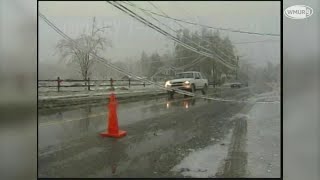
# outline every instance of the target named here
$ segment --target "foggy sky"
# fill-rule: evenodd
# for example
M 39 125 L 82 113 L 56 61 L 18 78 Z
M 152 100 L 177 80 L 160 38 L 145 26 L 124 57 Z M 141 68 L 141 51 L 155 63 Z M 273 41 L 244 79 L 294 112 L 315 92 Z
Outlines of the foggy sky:
M 113 27 L 106 31 L 106 37 L 112 41 L 113 48 L 107 48 L 105 52 L 102 56 L 108 59 L 117 60 L 123 60 L 129 57 L 134 60 L 139 59 L 142 51 L 149 53 L 157 52 L 161 54 L 173 50 L 173 40 L 169 39 L 158 32 L 146 26 L 107 3 L 105 2 L 49 2 L 41 1 L 39 4 L 39 11 L 60 28 L 60 29 L 73 38 L 84 32 L 90 32 L 92 24 L 92 19 L 95 15 L 98 26 L 105 26 L 109 25 Z M 181 19 L 215 27 L 229 28 L 247 31 L 251 31 L 265 33 L 273 33 L 280 34 L 280 2 L 179 2 L 152 2 L 171 17 Z M 280 41 L 268 42 L 248 44 L 236 45 L 236 50 L 243 60 L 248 61 L 255 65 L 265 65 L 268 60 L 274 63 L 280 63 Z M 55 63 L 59 59 L 58 54 L 54 52 L 56 44 L 61 37 L 39 17 L 39 62 L 51 62 Z M 259 41 L 269 39 L 279 40 L 281 37 L 264 36 L 252 35 L 220 31 L 221 35 L 228 36 L 232 42 L 244 42 Z M 157 19 L 175 29 L 180 28 L 174 21 L 155 16 Z M 141 7 L 158 13 L 160 13 L 147 2 L 132 2 Z M 172 31 L 150 18 L 147 19 L 174 35 Z M 193 30 L 201 30 L 201 27 L 187 24 L 182 25 Z M 147 17 L 142 13 L 136 10 L 142 17 Z

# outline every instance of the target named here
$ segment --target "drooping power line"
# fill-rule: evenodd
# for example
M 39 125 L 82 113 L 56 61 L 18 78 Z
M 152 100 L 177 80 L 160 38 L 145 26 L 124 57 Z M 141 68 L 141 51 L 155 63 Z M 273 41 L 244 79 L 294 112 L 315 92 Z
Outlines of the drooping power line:
M 156 21 L 163 25 L 172 31 L 176 33 L 178 33 L 180 32 L 163 23 L 156 18 L 152 16 L 153 15 L 147 12 L 148 11 L 144 11 L 142 12 Z M 209 52 L 211 53 L 213 52 L 209 49 L 202 46 L 198 44 L 192 40 L 186 37 L 182 37 L 185 39 L 189 42 L 200 48 Z M 129 5 L 131 6 L 140 9 L 137 6 L 132 3 L 128 2 Z M 160 12 L 164 13 L 163 11 Z M 155 5 L 154 6 L 155 8 Z
M 154 18 L 150 12 L 144 9 L 137 6 L 130 2 L 123 2 L 126 3 L 129 5 L 139 9 L 145 13 L 146 12 L 147 12 L 151 15 L 148 15 L 151 17 L 162 24 L 164 24 L 158 20 L 159 19 Z M 168 15 L 154 4 L 149 1 L 148 1 L 151 5 L 164 15 L 164 16 L 169 17 Z M 217 48 L 215 49 L 227 58 L 225 59 L 230 59 L 232 61 L 236 61 L 233 58 L 225 54 L 223 51 Z M 209 44 L 214 45 L 213 43 L 203 38 L 196 34 L 194 34 L 196 37 L 205 42 Z M 175 21 L 173 22 L 177 24 L 183 29 L 189 29 L 187 28 L 179 23 L 180 22 Z M 201 48 L 206 50 L 212 53 L 212 51 L 205 48 L 204 47 L 197 44 L 193 42 L 193 44 L 195 44 Z M 167 27 L 172 30 L 172 28 L 165 25 Z M 176 31 L 174 32 L 179 33 L 175 30 L 172 31 Z M 232 54 L 231 52 L 230 54 Z
M 118 67 L 107 61 L 106 59 L 99 56 L 95 53 L 91 52 L 89 52 L 91 56 L 93 56 L 95 59 L 96 60 L 100 62 L 107 67 L 109 67 L 121 73 L 134 78 L 143 82 L 149 83 L 152 84 L 161 89 L 167 90 L 168 89 L 174 90 L 178 93 L 191 96 L 196 96 L 202 98 L 207 98 L 204 96 L 200 96 L 196 95 L 193 93 L 189 92 L 176 88 L 167 88 L 167 89 L 158 83 L 151 81 L 147 79 L 142 78 L 132 73 L 128 72 L 127 72 L 121 68 Z M 65 39 L 66 39 L 73 43 L 76 48 L 82 49 L 81 44 L 78 43 L 63 32 L 56 26 L 43 15 L 42 13 L 38 12 L 38 15 L 52 28 Z
M 111 63 L 109 63 L 106 59 L 99 56 L 95 53 L 91 52 L 89 52 L 91 56 L 95 57 L 95 60 L 99 61 L 104 63 L 102 64 L 115 70 L 126 75 L 128 75 L 143 82 L 146 82 L 154 85 L 161 89 L 168 90 L 175 90 L 177 93 L 195 97 L 197 97 L 205 99 L 209 99 L 221 102 L 241 102 L 239 103 L 247 102 L 251 102 L 249 101 L 243 101 L 229 100 L 217 98 L 209 97 L 206 95 L 200 95 L 189 92 L 176 88 L 170 87 L 166 88 L 159 84 L 155 82 L 145 79 L 133 74 L 134 73 L 127 72 L 124 70 L 116 66 Z M 38 11 L 38 15 L 52 28 L 59 34 L 64 38 L 71 41 L 75 46 L 76 47 L 81 49 L 80 45 L 82 45 L 78 43 L 63 32 L 56 26 L 51 22 L 42 14 L 39 12 Z
M 130 16 L 141 22 L 151 28 L 170 38 L 182 46 L 199 54 L 212 58 L 218 58 L 218 62 L 222 63 L 225 66 L 231 69 L 235 69 L 236 67 L 236 66 L 225 61 L 220 56 L 216 55 L 210 54 L 206 52 L 201 51 L 198 49 L 186 44 L 175 37 L 169 33 L 163 30 L 157 26 L 152 23 L 148 21 L 142 17 L 133 12 L 129 9 L 122 5 L 116 2 L 107 2 L 109 3 L 120 10 L 124 12 Z
M 271 36 L 280 36 L 280 34 L 270 33 L 264 33 L 248 31 L 238 30 L 230 28 L 213 27 L 208 25 L 205 25 L 193 22 L 183 20 L 175 18 L 170 17 L 165 15 L 162 15 L 146 9 L 140 8 L 141 9 L 142 9 L 149 12 L 154 15 L 166 18 L 180 22 L 193 25 L 200 26 L 212 29 L 224 31 L 227 31 L 235 33 L 241 33 L 253 35 Z
M 279 40 L 274 40 L 270 39 L 268 40 L 255 41 L 247 42 L 235 42 L 232 44 L 250 44 L 255 43 L 270 42 L 279 42 Z

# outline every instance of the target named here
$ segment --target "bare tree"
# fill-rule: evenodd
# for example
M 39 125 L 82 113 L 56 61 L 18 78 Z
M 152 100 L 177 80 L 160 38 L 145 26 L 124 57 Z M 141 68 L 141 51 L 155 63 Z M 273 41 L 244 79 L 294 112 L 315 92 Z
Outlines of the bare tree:
M 67 61 L 69 63 L 75 64 L 79 67 L 79 72 L 84 80 L 88 79 L 92 73 L 91 68 L 95 61 L 95 57 L 90 55 L 91 53 L 96 54 L 104 50 L 106 46 L 111 47 L 111 42 L 106 39 L 103 35 L 104 29 L 109 28 L 108 26 L 104 27 L 97 28 L 96 25 L 95 16 L 93 19 L 92 29 L 91 34 L 81 34 L 79 38 L 74 39 L 75 42 L 68 40 L 63 39 L 59 41 L 56 47 L 58 50 L 62 59 Z

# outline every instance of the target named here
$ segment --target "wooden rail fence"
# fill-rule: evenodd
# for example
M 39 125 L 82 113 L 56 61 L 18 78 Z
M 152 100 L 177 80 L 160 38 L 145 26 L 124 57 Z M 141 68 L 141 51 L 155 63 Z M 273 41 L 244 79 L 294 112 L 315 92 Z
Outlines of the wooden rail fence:
M 141 81 L 142 80 L 125 79 L 115 80 L 111 78 L 107 80 L 92 80 L 89 78 L 86 80 L 65 79 L 60 79 L 60 77 L 57 77 L 57 79 L 47 80 L 38 80 L 38 88 L 45 88 L 56 87 L 58 92 L 61 90 L 61 87 L 67 88 L 70 87 L 87 87 L 87 90 L 91 91 L 90 87 L 93 87 L 98 85 L 99 87 L 104 86 L 115 87 L 113 86 L 124 87 L 138 86 L 142 86 L 144 87 L 147 85 L 151 85 L 150 83 L 146 83 Z M 47 84 L 50 83 L 49 85 Z

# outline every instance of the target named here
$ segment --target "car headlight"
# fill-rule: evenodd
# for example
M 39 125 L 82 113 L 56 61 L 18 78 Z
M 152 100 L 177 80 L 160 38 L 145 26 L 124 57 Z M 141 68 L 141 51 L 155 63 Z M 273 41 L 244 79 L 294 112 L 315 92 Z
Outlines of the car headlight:
M 165 84 L 165 87 L 171 86 L 171 82 L 169 81 L 168 80 Z
M 183 82 L 188 85 L 189 84 L 191 83 L 188 81 Z

